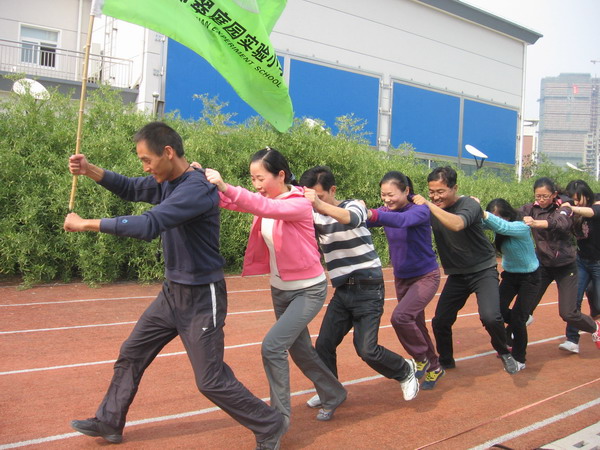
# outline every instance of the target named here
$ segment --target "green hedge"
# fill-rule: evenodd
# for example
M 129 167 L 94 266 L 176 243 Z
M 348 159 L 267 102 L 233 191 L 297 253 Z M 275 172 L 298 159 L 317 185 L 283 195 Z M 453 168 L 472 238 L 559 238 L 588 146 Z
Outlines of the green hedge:
M 57 279 L 67 281 L 79 277 L 91 285 L 129 278 L 146 282 L 162 279 L 163 265 L 156 258 L 159 241 L 147 242 L 95 233 L 65 233 L 61 226 L 67 212 L 72 178 L 67 169 L 68 156 L 74 152 L 79 105 L 57 91 L 51 91 L 49 100 L 35 100 L 30 96 L 13 94 L 0 104 L 0 235 L 0 277 L 21 277 L 24 286 Z M 188 159 L 219 170 L 227 182 L 251 188 L 248 172 L 249 159 L 254 152 L 268 145 L 285 153 L 297 178 L 307 169 L 318 164 L 329 165 L 336 175 L 339 197 L 362 198 L 373 208 L 380 204 L 378 182 L 383 174 L 390 170 L 401 170 L 413 179 L 417 192 L 426 194 L 426 178 L 430 168 L 417 162 L 408 144 L 387 154 L 373 150 L 366 144 L 362 121 L 351 116 L 339 117 L 334 130 L 311 127 L 298 120 L 289 132 L 281 134 L 257 117 L 243 124 L 234 123 L 232 114 L 225 113 L 226 106 L 204 96 L 197 96 L 202 119 L 191 123 L 173 114 L 164 120 L 182 134 Z M 151 118 L 123 105 L 119 96 L 107 87 L 88 95 L 81 152 L 97 165 L 131 176 L 144 174 L 135 153 L 132 135 Z M 510 173 L 500 177 L 484 169 L 470 178 L 459 172 L 459 192 L 479 197 L 483 204 L 495 197 L 504 196 L 515 206 L 531 200 L 532 178 L 518 184 Z M 149 205 L 124 202 L 85 177 L 79 177 L 75 211 L 87 219 L 142 213 Z M 239 272 L 251 221 L 250 215 L 222 211 L 221 247 L 229 272 Z M 554 177 L 561 185 L 583 174 L 576 172 L 566 172 L 545 163 L 536 169 L 536 174 Z M 389 262 L 385 237 L 380 230 L 374 230 L 374 240 L 384 264 Z M 596 191 L 600 190 L 597 183 L 587 179 Z

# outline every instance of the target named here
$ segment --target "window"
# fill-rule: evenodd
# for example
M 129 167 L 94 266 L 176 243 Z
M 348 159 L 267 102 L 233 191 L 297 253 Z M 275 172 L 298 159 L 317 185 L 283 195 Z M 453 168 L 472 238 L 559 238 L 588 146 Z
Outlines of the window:
M 55 31 L 22 25 L 21 28 L 21 62 L 28 63 L 52 68 L 56 67 L 56 52 L 59 36 L 59 32 Z

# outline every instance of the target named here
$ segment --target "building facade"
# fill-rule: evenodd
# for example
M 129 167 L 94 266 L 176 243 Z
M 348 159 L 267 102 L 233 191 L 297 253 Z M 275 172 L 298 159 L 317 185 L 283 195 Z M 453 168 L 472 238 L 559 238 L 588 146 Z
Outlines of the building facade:
M 87 40 L 90 21 L 91 0 L 55 0 L 48 2 L 37 0 L 23 0 L 18 2 L 0 1 L 0 75 L 8 75 L 13 74 L 35 79 L 45 87 L 57 87 L 62 93 L 73 92 L 73 98 L 79 98 L 83 74 L 84 53 Z M 132 60 L 107 54 L 99 43 L 95 43 L 91 45 L 88 72 L 88 89 L 97 88 L 100 83 L 106 83 L 118 90 L 127 102 L 135 101 L 138 96 L 138 89 L 133 84 L 134 74 Z M 0 95 L 5 95 L 12 89 L 13 81 L 5 76 L 0 77 Z
M 522 110 L 527 46 L 535 43 L 542 35 L 457 0 L 289 0 L 271 35 L 289 88 L 296 117 L 316 119 L 335 132 L 336 117 L 349 116 L 362 120 L 367 138 L 374 148 L 384 151 L 408 144 L 424 159 L 455 161 L 467 169 L 475 167 L 475 161 L 463 150 L 468 143 L 488 155 L 486 165 L 520 165 L 522 148 Z M 155 32 L 104 16 L 94 24 L 92 54 L 100 57 L 90 62 L 89 83 L 106 82 L 133 94 L 140 109 L 169 112 L 177 110 L 182 117 L 193 119 L 201 115 L 202 103 L 194 99 L 195 95 L 206 94 L 228 104 L 224 112 L 236 113 L 235 120 L 241 122 L 256 114 L 208 63 L 182 45 Z M 45 70 L 60 59 L 52 54 L 51 45 L 81 54 L 85 40 L 90 0 L 59 0 L 51 3 L 26 0 L 13 5 L 0 4 L 0 17 L 12 17 L 0 24 L 0 39 L 12 40 L 23 65 L 33 64 L 23 58 L 38 59 L 35 65 Z M 27 41 L 29 36 L 23 25 L 45 30 L 45 41 Z M 128 61 L 129 70 L 124 83 L 109 62 Z M 52 66 L 49 73 L 31 73 L 43 82 L 51 82 L 58 71 Z M 11 71 L 0 54 L 0 70 Z M 70 69 L 76 78 L 79 69 Z
M 555 77 L 546 77 L 541 80 L 539 138 L 539 151 L 555 164 L 563 168 L 568 163 L 584 168 L 597 176 L 599 171 L 598 154 L 598 136 L 599 132 L 598 111 L 598 91 L 600 87 L 600 78 L 594 78 L 589 74 L 565 73 Z
M 277 52 L 288 83 L 296 118 L 319 119 L 335 133 L 335 119 L 350 114 L 363 120 L 372 146 L 384 151 L 408 143 L 425 159 L 444 159 L 474 166 L 474 161 L 463 149 L 467 143 L 487 154 L 489 163 L 513 165 L 520 160 L 524 74 L 527 47 L 541 37 L 537 33 L 456 0 L 373 0 L 369 3 L 358 0 L 288 0 L 286 8 L 271 34 L 271 40 Z M 225 112 L 235 112 L 239 122 L 255 114 L 206 62 L 178 43 L 170 40 L 168 46 L 165 103 L 166 110 L 178 110 L 183 117 L 199 117 L 201 104 L 193 101 L 194 94 L 207 94 L 229 104 Z

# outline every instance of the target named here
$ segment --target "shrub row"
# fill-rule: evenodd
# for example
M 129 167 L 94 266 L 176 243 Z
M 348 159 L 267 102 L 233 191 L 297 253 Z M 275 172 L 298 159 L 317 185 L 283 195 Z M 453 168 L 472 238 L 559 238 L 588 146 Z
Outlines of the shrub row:
M 157 240 L 150 243 L 103 234 L 63 232 L 62 225 L 67 210 L 72 178 L 67 169 L 67 158 L 75 150 L 78 108 L 67 96 L 52 90 L 49 100 L 36 100 L 27 95 L 13 95 L 0 104 L 0 235 L 0 276 L 19 276 L 26 287 L 44 281 L 80 278 L 91 285 L 129 278 L 147 282 L 162 278 L 162 263 L 156 260 Z M 164 119 L 183 136 L 187 159 L 219 170 L 227 182 L 250 188 L 248 165 L 251 154 L 267 145 L 279 149 L 286 155 L 297 178 L 307 169 L 315 165 L 329 165 L 336 175 L 340 198 L 351 197 L 364 199 L 368 206 L 380 205 L 378 181 L 388 170 L 399 170 L 410 176 L 418 193 L 426 194 L 426 177 L 430 169 L 418 161 L 411 152 L 401 148 L 385 153 L 375 151 L 366 143 L 361 120 L 350 116 L 340 117 L 335 125 L 336 133 L 297 121 L 288 133 L 279 133 L 257 117 L 243 124 L 235 124 L 233 115 L 224 112 L 226 105 L 199 95 L 198 107 L 202 112 L 202 119 L 191 122 L 172 114 Z M 97 165 L 131 176 L 143 175 L 131 138 L 136 130 L 152 119 L 124 105 L 119 96 L 106 87 L 91 94 L 87 102 L 81 152 Z M 532 200 L 532 178 L 518 184 L 511 174 L 497 175 L 484 168 L 469 178 L 459 171 L 459 192 L 479 197 L 483 203 L 501 195 L 517 206 Z M 149 205 L 123 202 L 85 177 L 79 177 L 75 211 L 87 219 L 142 213 Z M 249 215 L 222 211 L 221 247 L 229 272 L 239 272 L 251 219 Z M 576 172 L 566 172 L 544 163 L 536 168 L 536 174 L 554 177 L 561 185 L 583 174 Z M 381 230 L 374 230 L 374 241 L 384 264 L 389 262 L 385 238 Z M 598 192 L 598 183 L 586 178 Z

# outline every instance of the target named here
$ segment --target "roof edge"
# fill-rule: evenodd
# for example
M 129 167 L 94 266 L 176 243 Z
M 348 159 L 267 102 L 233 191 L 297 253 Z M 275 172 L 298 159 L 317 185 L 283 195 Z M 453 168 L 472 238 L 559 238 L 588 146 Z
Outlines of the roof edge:
M 543 35 L 537 32 L 478 8 L 462 2 L 458 0 L 414 0 L 418 2 L 435 8 L 491 29 L 507 35 L 531 45 L 537 42 Z

